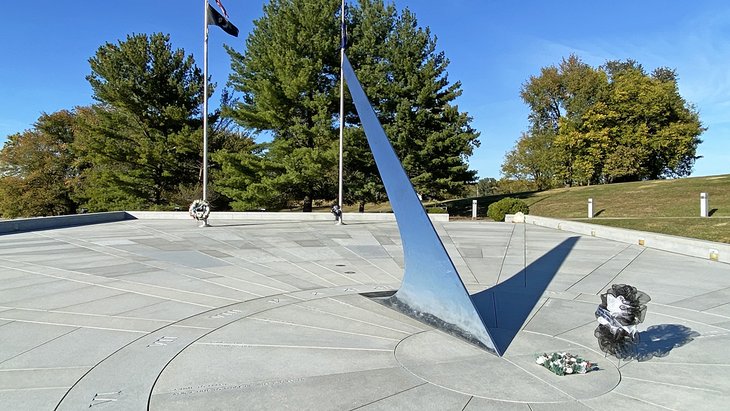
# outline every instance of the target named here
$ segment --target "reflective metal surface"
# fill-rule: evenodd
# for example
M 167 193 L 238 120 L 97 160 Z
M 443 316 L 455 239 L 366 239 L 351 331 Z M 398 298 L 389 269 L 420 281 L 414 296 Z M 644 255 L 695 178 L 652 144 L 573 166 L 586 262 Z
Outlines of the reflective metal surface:
M 393 307 L 407 314 L 500 355 L 486 326 L 476 309 L 466 289 L 422 205 L 361 86 L 349 61 L 345 55 L 343 66 L 344 75 L 354 102 L 396 218 L 403 244 L 405 269 L 402 285 L 395 295 L 386 300 Z

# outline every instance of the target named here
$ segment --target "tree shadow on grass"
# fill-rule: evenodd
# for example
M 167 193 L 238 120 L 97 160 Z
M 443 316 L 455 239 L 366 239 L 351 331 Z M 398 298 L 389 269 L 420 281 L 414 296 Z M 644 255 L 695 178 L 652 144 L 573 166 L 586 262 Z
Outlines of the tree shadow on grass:
M 499 352 L 504 353 L 525 322 L 572 249 L 580 237 L 572 237 L 567 239 L 507 280 L 488 289 L 470 296 L 476 308 L 489 331 Z

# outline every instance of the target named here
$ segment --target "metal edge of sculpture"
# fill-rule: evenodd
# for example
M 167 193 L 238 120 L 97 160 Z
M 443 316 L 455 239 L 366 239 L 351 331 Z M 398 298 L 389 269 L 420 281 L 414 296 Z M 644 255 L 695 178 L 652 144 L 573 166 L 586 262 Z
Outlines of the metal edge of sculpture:
M 498 355 L 502 355 L 470 296 L 444 246 L 428 216 L 383 129 L 346 55 L 343 60 L 343 73 L 359 116 L 394 213 L 401 237 L 403 247 L 405 268 L 401 286 L 396 293 L 382 302 L 410 316 Z

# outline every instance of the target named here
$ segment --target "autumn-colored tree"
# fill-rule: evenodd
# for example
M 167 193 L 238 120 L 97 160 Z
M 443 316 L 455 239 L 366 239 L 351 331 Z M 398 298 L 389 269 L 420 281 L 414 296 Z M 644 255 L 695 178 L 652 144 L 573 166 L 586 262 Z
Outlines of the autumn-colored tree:
M 541 189 L 562 185 L 580 185 L 686 176 L 691 173 L 703 129 L 696 110 L 682 98 L 678 91 L 676 72 L 667 68 L 659 68 L 650 75 L 635 61 L 610 61 L 598 68 L 590 67 L 573 54 L 558 66 L 543 67 L 540 75 L 531 77 L 523 86 L 521 96 L 530 109 L 530 128 L 518 141 L 514 149 L 506 155 L 502 170 L 507 178 L 529 178 Z
M 72 111 L 63 110 L 50 114 L 42 114 L 32 129 L 9 136 L 0 153 L 0 216 L 8 218 L 59 215 L 75 213 L 77 205 L 71 197 L 77 172 L 74 166 L 75 157 L 71 147 L 76 119 L 76 114 Z

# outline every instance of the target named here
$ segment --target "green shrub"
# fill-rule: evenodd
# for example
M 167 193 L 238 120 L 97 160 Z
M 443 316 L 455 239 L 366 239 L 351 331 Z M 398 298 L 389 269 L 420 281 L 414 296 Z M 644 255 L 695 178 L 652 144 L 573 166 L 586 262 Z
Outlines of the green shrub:
M 448 213 L 448 211 L 446 207 L 442 207 L 436 206 L 434 207 L 427 207 L 426 210 L 428 214 L 444 214 Z
M 487 212 L 488 217 L 495 221 L 504 221 L 505 215 L 520 212 L 525 214 L 529 214 L 529 207 L 524 201 L 516 198 L 507 197 L 489 205 Z

